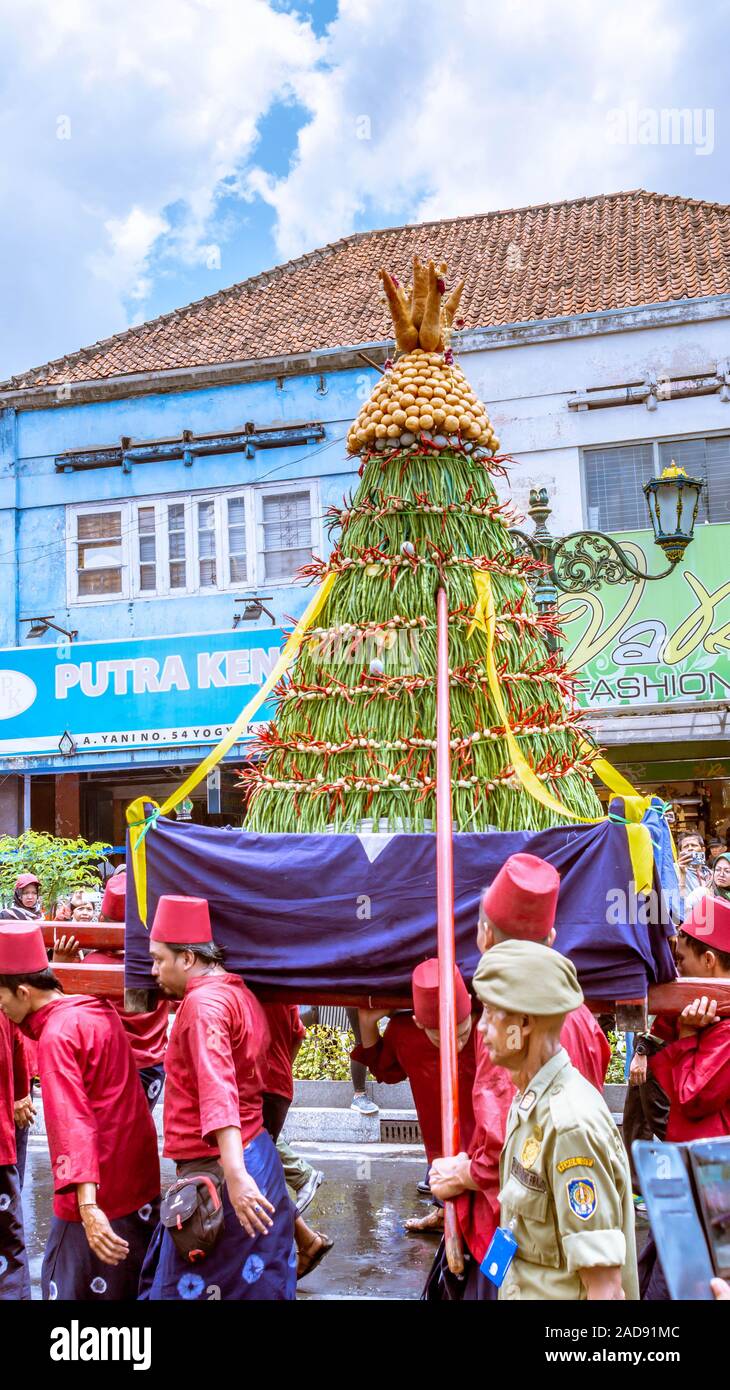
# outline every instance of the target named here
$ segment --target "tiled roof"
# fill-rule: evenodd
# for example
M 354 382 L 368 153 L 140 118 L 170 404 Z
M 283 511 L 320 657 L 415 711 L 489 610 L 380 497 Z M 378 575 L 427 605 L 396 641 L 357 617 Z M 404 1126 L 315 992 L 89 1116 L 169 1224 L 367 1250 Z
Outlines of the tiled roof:
M 730 293 L 730 206 L 637 190 L 355 234 L 168 314 L 135 327 L 74 354 L 18 375 L 4 385 L 14 389 L 68 382 L 90 382 L 133 374 L 253 360 L 375 342 L 392 336 L 390 319 L 375 276 L 381 264 L 407 280 L 413 254 L 448 261 L 450 283 L 463 276 L 466 280 L 462 309 L 468 329 Z

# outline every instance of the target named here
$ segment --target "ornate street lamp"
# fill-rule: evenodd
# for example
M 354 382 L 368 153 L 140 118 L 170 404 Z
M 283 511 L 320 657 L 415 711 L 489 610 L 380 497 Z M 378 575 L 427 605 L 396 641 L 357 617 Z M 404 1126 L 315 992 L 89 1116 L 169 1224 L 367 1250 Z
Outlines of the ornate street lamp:
M 539 576 L 533 589 L 533 597 L 539 612 L 544 613 L 555 609 L 559 592 L 575 593 L 599 588 L 603 584 L 620 584 L 635 581 L 660 580 L 672 573 L 693 537 L 703 480 L 689 476 L 673 462 L 658 478 L 653 478 L 643 485 L 655 540 L 670 562 L 667 568 L 654 575 L 638 569 L 617 541 L 601 532 L 580 530 L 556 539 L 547 529 L 546 522 L 551 512 L 546 488 L 531 489 L 528 512 L 535 524 L 533 535 L 529 535 L 518 528 L 510 528 L 519 545 L 548 567 Z

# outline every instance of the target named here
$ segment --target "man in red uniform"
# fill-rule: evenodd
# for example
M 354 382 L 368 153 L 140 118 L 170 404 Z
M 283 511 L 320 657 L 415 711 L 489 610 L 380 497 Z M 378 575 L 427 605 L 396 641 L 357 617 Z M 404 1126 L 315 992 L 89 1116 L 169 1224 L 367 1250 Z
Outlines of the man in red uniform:
M 426 1298 L 496 1299 L 497 1290 L 478 1269 L 499 1222 L 499 1164 L 514 1087 L 508 1072 L 492 1064 L 481 1034 L 477 1036 L 477 1066 L 473 1098 L 476 1127 L 470 1148 L 456 1157 L 436 1159 L 429 1176 L 433 1193 L 443 1200 L 455 1198 L 459 1222 L 469 1256 L 465 1280 L 458 1281 L 451 1277 L 441 1248 L 426 1287 Z M 555 939 L 554 923 L 561 877 L 550 863 L 530 854 L 515 854 L 506 861 L 481 899 L 477 946 L 482 953 L 505 939 L 531 940 L 551 947 Z M 598 1089 L 602 1087 L 611 1052 L 607 1041 L 590 1010 L 584 1004 L 566 1017 L 560 1039 L 572 1062 Z
M 85 996 L 65 996 L 49 965 L 40 927 L 34 924 L 0 926 L 3 968 L 0 974 L 0 1010 L 38 1042 L 39 1068 L 42 1076 L 44 1109 L 54 1186 L 54 1213 L 42 1268 L 43 1297 L 79 1301 L 135 1299 L 142 1260 L 156 1219 L 159 1195 L 159 1168 L 156 1133 L 118 1015 L 109 1002 Z
M 189 1196 L 214 1189 L 216 1210 L 223 1209 L 223 1224 L 198 1265 L 191 1263 L 167 1226 L 158 1227 L 143 1271 L 141 1296 L 154 1300 L 200 1299 L 251 1300 L 295 1299 L 297 1255 L 293 1240 L 293 1211 L 274 1144 L 263 1124 L 263 1069 L 269 1033 L 261 1006 L 239 977 L 225 971 L 222 952 L 213 942 L 207 900 L 164 895 L 159 901 L 150 937 L 153 973 L 163 991 L 182 1002 L 175 1018 L 167 1054 L 164 1106 L 164 1155 L 175 1160 L 181 1191 Z
M 681 926 L 676 951 L 679 976 L 700 978 L 706 981 L 703 994 L 687 1005 L 674 1024 L 667 1019 L 657 1019 L 652 1033 L 671 1039 L 649 1060 L 652 1073 L 669 1098 L 669 1113 L 665 1139 L 675 1142 L 730 1136 L 730 1017 L 718 1017 L 718 1006 L 712 992 L 713 980 L 730 978 L 730 902 L 708 896 L 696 903 Z M 640 1258 L 640 1279 L 642 1298 L 648 1301 L 668 1301 L 669 1294 L 654 1243 L 650 1237 Z
M 30 1286 L 24 1236 L 20 1178 L 18 1173 L 14 1114 L 16 1102 L 24 1100 L 28 1093 L 29 1077 L 22 1036 L 6 1016 L 0 1012 L 0 1299 L 30 1299 Z M 7 963 L 3 955 L 4 940 L 0 935 L 0 973 Z
M 164 1060 L 167 1044 L 169 1021 L 172 1006 L 169 999 L 162 997 L 151 1011 L 140 1013 L 127 1013 L 122 1002 L 114 1002 L 127 1036 L 150 1110 L 154 1111 L 164 1083 Z M 123 924 L 125 920 L 126 896 L 126 874 L 118 870 L 106 883 L 100 915 L 103 921 Z M 84 955 L 85 964 L 103 965 L 124 963 L 124 952 L 93 950 Z
M 379 1020 L 389 1015 L 387 1010 L 358 1010 L 362 1042 L 352 1052 L 352 1058 L 365 1064 L 378 1082 L 396 1084 L 407 1079 L 410 1083 L 429 1166 L 441 1154 L 443 1146 L 441 1136 L 438 977 L 438 959 L 432 958 L 418 964 L 412 975 L 413 1014 L 398 1013 L 391 1017 L 381 1037 L 377 1025 Z M 459 1062 L 459 1117 L 462 1142 L 468 1149 L 474 1130 L 472 1095 L 476 1066 L 476 1030 L 472 1016 L 473 1002 L 458 969 L 455 976 L 455 992 Z M 424 1218 L 414 1218 L 404 1223 L 407 1231 L 442 1231 L 443 1211 L 440 1203 Z
M 717 1002 L 712 995 L 712 980 L 730 978 L 730 901 L 707 897 L 700 900 L 690 912 L 680 929 L 676 952 L 679 976 L 701 978 L 708 981 L 703 994 L 686 1007 L 678 1019 L 674 1038 L 651 1058 L 651 1071 L 669 1097 L 670 1105 L 666 1139 L 675 1143 L 730 1135 L 730 1018 L 717 1016 Z

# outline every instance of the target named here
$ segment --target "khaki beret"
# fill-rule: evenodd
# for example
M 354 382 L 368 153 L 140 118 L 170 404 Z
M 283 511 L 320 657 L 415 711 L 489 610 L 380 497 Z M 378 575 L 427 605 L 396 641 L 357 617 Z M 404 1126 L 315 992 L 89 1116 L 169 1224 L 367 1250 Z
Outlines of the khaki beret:
M 554 949 L 538 943 L 525 940 L 508 940 L 493 947 L 483 954 L 473 978 L 473 988 L 480 1001 L 507 1012 L 543 1016 L 570 1012 L 581 1005 L 583 996 L 573 963 Z

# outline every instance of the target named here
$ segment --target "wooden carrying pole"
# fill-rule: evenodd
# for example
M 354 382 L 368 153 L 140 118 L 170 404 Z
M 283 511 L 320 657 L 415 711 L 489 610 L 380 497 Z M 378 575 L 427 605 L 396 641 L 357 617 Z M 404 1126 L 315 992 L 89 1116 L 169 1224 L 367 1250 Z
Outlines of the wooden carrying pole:
M 437 948 L 439 967 L 440 1078 L 442 1142 L 444 1156 L 453 1156 L 460 1151 L 460 1139 L 458 1105 L 458 1066 L 456 1038 L 454 909 L 449 678 L 448 629 L 448 607 L 446 590 L 440 586 L 437 595 L 437 747 L 436 751 L 437 809 Z M 453 1201 L 444 1203 L 445 1251 L 449 1268 L 454 1275 L 462 1275 L 464 1269 L 463 1250 Z

